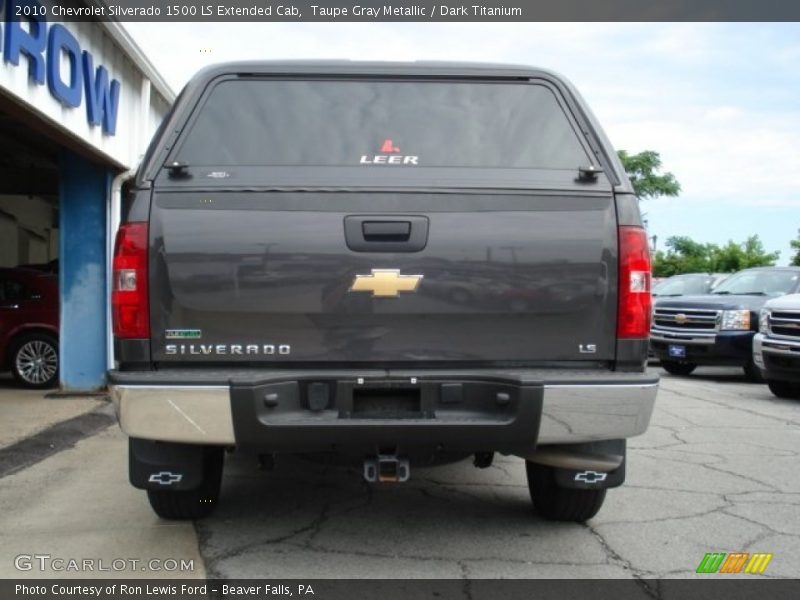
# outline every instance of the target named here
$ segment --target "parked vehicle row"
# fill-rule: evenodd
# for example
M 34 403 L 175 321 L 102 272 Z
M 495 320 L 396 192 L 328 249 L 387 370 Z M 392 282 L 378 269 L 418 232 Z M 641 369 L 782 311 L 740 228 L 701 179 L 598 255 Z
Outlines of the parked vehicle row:
M 705 294 L 675 296 L 662 293 L 670 280 L 661 283 L 662 294 L 655 300 L 651 330 L 651 351 L 667 372 L 677 375 L 690 375 L 698 365 L 740 366 L 752 382 L 768 382 L 773 393 L 782 397 L 797 397 L 800 390 L 800 304 L 800 267 L 764 267 L 743 270 L 716 284 Z M 677 284 L 670 289 L 677 290 Z

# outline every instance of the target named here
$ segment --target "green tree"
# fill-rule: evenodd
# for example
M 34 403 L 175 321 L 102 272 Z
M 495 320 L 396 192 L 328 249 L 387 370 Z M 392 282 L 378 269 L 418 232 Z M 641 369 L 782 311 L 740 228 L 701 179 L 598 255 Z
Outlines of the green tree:
M 732 241 L 721 247 L 715 246 L 710 251 L 710 261 L 711 271 L 718 272 L 734 272 L 746 268 L 762 266 L 773 266 L 780 256 L 780 252 L 767 253 L 758 235 L 752 235 L 743 243 L 737 244 Z
M 795 266 L 800 266 L 800 231 L 798 234 L 798 239 L 790 241 L 790 246 L 794 249 L 795 253 L 794 257 L 791 260 L 790 265 Z
M 699 243 L 686 236 L 672 236 L 666 242 L 667 251 L 658 251 L 654 257 L 653 264 L 653 272 L 655 276 L 668 277 L 676 274 L 708 271 L 710 250 L 709 245 Z
M 656 252 L 653 262 L 653 275 L 659 277 L 667 277 L 678 274 L 697 272 L 733 272 L 749 267 L 774 265 L 779 256 L 779 252 L 767 253 L 759 237 L 755 234 L 739 244 L 731 241 L 722 246 L 715 244 L 701 244 L 685 236 L 673 236 L 666 241 L 667 250 Z
M 639 200 L 668 196 L 673 197 L 678 195 L 681 190 L 680 184 L 671 172 L 667 172 L 659 174 L 662 164 L 659 153 L 649 150 L 642 151 L 637 154 L 630 154 L 624 150 L 619 150 L 618 155 L 634 189 L 635 194 Z

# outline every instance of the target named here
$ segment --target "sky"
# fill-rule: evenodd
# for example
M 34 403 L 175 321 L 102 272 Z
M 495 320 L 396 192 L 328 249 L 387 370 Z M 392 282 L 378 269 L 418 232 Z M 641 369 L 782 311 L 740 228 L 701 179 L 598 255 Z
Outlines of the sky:
M 205 23 L 128 23 L 124 25 L 176 92 L 201 66 L 231 60 L 319 58 L 366 60 L 456 60 L 526 64 L 556 70 L 577 85 L 616 148 L 634 153 L 645 149 L 659 151 L 665 169 L 674 173 L 683 188 L 679 197 L 643 201 L 641 207 L 651 235 L 656 235 L 659 250 L 670 236 L 685 235 L 698 241 L 724 244 L 758 234 L 767 250 L 782 252 L 777 264 L 786 265 L 793 254 L 788 244 L 800 231 L 800 24 L 792 23 Z

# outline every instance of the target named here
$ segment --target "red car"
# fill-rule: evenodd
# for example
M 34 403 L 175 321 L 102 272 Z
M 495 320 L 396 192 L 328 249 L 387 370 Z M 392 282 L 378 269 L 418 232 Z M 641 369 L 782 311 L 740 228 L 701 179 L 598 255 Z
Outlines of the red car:
M 26 387 L 41 388 L 52 387 L 58 382 L 58 357 L 59 305 L 58 276 L 37 270 L 24 268 L 0 268 L 0 370 L 11 370 L 16 379 Z

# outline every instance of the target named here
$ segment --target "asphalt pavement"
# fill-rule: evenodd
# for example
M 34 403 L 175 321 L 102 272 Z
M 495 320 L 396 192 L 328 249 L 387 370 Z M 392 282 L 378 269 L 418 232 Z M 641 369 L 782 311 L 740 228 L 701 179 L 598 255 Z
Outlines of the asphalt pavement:
M 739 369 L 701 368 L 686 379 L 662 373 L 662 383 L 650 428 L 644 435 L 629 441 L 627 480 L 622 488 L 610 491 L 599 515 L 586 524 L 551 523 L 538 517 L 530 504 L 522 459 L 499 456 L 490 468 L 479 470 L 469 461 L 443 467 L 414 469 L 408 484 L 364 484 L 359 470 L 326 466 L 295 458 L 279 458 L 273 471 L 261 471 L 252 457 L 233 455 L 227 458 L 221 503 L 215 515 L 194 524 L 161 522 L 150 510 L 145 495 L 127 485 L 126 441 L 114 424 L 92 432 L 59 452 L 45 456 L 0 479 L 0 577 L 71 575 L 63 572 L 18 571 L 13 563 L 18 554 L 46 553 L 54 556 L 192 560 L 194 568 L 180 573 L 133 569 L 76 576 L 332 578 L 594 578 L 711 577 L 694 571 L 708 552 L 766 552 L 774 555 L 762 577 L 798 577 L 800 548 L 800 401 L 776 399 L 765 386 L 746 382 Z

